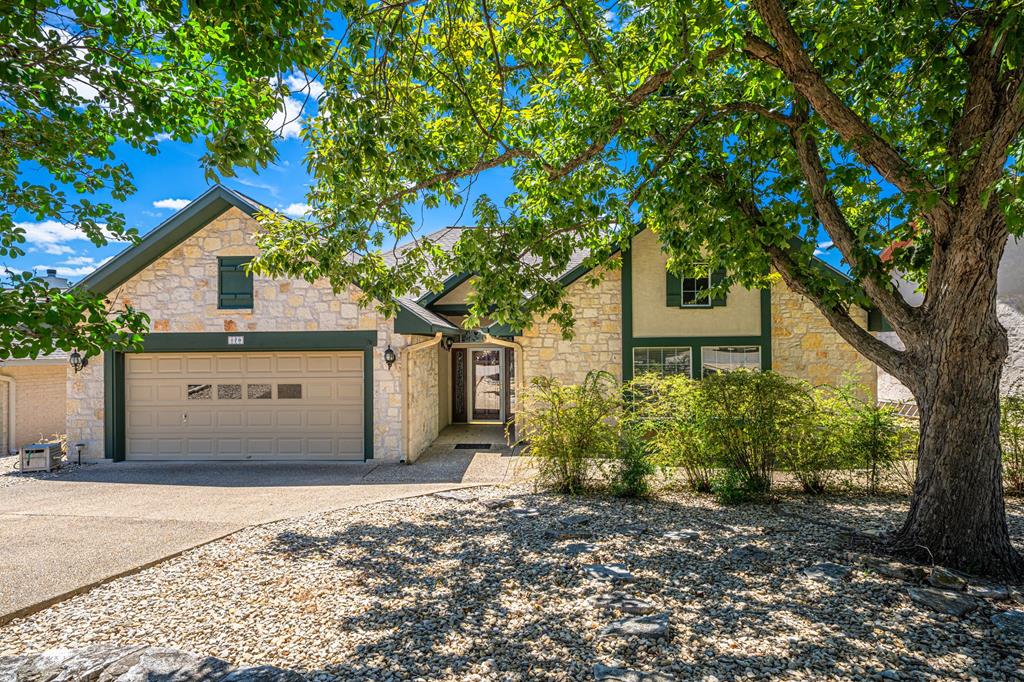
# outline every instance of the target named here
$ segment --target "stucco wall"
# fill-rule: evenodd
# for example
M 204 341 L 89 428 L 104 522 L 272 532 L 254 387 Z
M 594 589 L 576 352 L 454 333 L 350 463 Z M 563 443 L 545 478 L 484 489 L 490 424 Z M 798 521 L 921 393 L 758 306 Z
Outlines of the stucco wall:
M 15 401 L 15 447 L 19 448 L 25 445 L 49 439 L 65 432 L 66 400 L 65 380 L 67 365 L 63 363 L 55 364 L 19 365 L 0 367 L 0 374 L 14 379 L 16 383 Z M 4 393 L 3 405 L 0 411 L 0 443 L 6 444 L 8 439 L 7 431 L 9 402 L 5 387 L 0 385 L 0 392 Z
M 536 376 L 551 376 L 565 383 L 581 383 L 589 370 L 606 370 L 621 380 L 622 346 L 621 319 L 621 275 L 619 270 L 605 270 L 603 279 L 597 287 L 591 287 L 583 278 L 569 286 L 566 299 L 574 308 L 576 320 L 574 338 L 568 341 L 563 339 L 559 325 L 545 321 L 539 322 L 515 339 L 523 346 L 523 371 L 526 385 Z
M 726 306 L 709 308 L 666 307 L 666 276 L 667 256 L 661 249 L 656 235 L 649 229 L 633 238 L 631 254 L 633 301 L 633 337 L 746 336 L 760 335 L 760 293 L 737 286 L 732 287 L 728 293 Z
M 771 291 L 773 369 L 777 372 L 809 381 L 813 385 L 841 385 L 849 378 L 866 388 L 864 397 L 874 399 L 876 392 L 875 367 L 840 336 L 809 300 L 793 292 L 783 282 L 773 284 Z M 867 313 L 856 308 L 852 313 L 855 320 L 863 327 L 867 327 Z
M 254 277 L 254 305 L 252 310 L 218 310 L 217 256 L 255 256 L 258 250 L 253 243 L 256 221 L 233 207 L 109 294 L 113 306 L 130 305 L 150 315 L 152 333 L 183 332 L 378 330 L 378 346 L 374 353 L 374 458 L 396 460 L 402 456 L 401 379 L 397 367 L 389 372 L 382 359 L 384 349 L 390 344 L 397 354 L 411 339 L 393 333 L 393 324 L 371 308 L 360 309 L 357 303 L 359 292 L 353 287 L 336 295 L 327 283 Z M 89 457 L 103 458 L 103 363 L 93 357 L 87 370 L 68 380 L 68 407 L 67 430 L 70 442 L 87 441 Z

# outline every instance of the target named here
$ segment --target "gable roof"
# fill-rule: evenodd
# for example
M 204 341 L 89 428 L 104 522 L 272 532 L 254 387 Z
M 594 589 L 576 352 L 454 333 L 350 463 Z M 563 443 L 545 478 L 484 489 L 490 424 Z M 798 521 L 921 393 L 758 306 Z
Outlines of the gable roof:
M 223 212 L 234 207 L 251 216 L 268 207 L 239 192 L 220 185 L 215 185 L 142 237 L 141 241 L 129 247 L 78 282 L 74 287 L 105 295 L 126 282 L 166 253 L 197 233 Z M 396 319 L 396 332 L 421 334 L 446 333 L 459 333 L 459 329 L 441 317 L 420 306 L 412 298 L 400 298 L 396 300 L 403 313 L 401 330 Z

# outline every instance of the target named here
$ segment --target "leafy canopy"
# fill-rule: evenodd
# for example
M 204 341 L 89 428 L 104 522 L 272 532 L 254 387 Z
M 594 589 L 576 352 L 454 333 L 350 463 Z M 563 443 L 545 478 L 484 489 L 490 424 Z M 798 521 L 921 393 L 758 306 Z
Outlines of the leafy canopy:
M 318 115 L 306 129 L 313 215 L 305 222 L 264 215 L 263 255 L 256 266 L 265 272 L 355 283 L 379 301 L 439 287 L 446 272 L 477 272 L 474 312 L 520 327 L 544 310 L 569 327 L 573 316 L 556 281 L 578 249 L 589 250 L 588 264 L 616 267 L 609 256 L 643 226 L 656 232 L 676 269 L 726 268 L 731 275 L 721 284 L 764 285 L 772 266 L 831 311 L 833 324 L 850 325 L 845 309 L 868 293 L 897 324 L 901 319 L 879 251 L 897 240 L 920 246 L 897 253 L 898 264 L 926 276 L 933 230 L 971 187 L 966 182 L 983 163 L 985 200 L 997 203 L 1012 234 L 1022 232 L 1019 127 L 1000 140 L 994 158 L 964 111 L 973 72 L 983 60 L 1002 106 L 1019 99 L 1022 44 L 1021 3 L 881 2 L 834 3 L 766 0 L 742 3 L 641 1 L 418 0 L 370 3 L 348 0 L 338 5 L 346 21 L 322 72 L 326 88 Z M 423 207 L 468 202 L 477 230 L 465 230 L 453 255 L 419 239 L 396 259 L 383 247 L 416 234 Z M 861 286 L 855 287 L 825 273 L 813 263 L 824 223 Z M 510 174 L 514 190 L 504 199 L 477 191 L 472 181 L 500 169 Z
M 21 357 L 76 347 L 90 355 L 110 346 L 131 346 L 148 325 L 144 314 L 128 309 L 113 310 L 96 293 L 50 291 L 29 273 L 17 272 L 18 258 L 26 255 L 25 231 L 17 222 L 53 220 L 80 230 L 96 245 L 138 239 L 114 205 L 134 192 L 131 171 L 114 156 L 119 142 L 155 155 L 160 135 L 188 142 L 204 138 L 207 151 L 200 160 L 209 178 L 232 174 L 236 167 L 260 168 L 274 158 L 274 132 L 267 125 L 289 93 L 282 83 L 282 75 L 304 71 L 323 58 L 328 25 L 319 0 L 281 0 L 267 4 L 240 0 L 197 3 L 162 0 L 107 3 L 96 0 L 31 0 L 6 3 L 0 17 L 0 194 L 0 261 L 6 264 L 8 278 L 0 292 L 0 357 Z

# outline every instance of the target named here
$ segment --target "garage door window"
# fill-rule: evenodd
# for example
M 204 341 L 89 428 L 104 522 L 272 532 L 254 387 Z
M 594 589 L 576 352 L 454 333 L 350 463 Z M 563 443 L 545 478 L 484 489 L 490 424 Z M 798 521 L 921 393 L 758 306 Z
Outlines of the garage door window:
M 240 400 L 242 396 L 241 388 L 241 384 L 219 384 L 218 387 L 217 397 L 221 400 Z
M 212 400 L 212 384 L 188 384 L 187 389 L 187 400 Z
M 291 383 L 285 384 L 278 384 L 278 399 L 302 399 L 302 384 L 297 384 Z
M 271 384 L 262 383 L 260 384 L 248 384 L 247 389 L 247 397 L 251 400 L 266 400 L 272 398 Z

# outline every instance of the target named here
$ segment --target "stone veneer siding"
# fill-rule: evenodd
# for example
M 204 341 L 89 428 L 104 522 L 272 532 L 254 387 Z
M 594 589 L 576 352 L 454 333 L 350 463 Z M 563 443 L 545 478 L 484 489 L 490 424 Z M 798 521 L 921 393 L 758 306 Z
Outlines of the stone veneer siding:
M 566 300 L 574 307 L 576 321 L 573 340 L 564 340 L 559 325 L 547 321 L 539 322 L 515 339 L 523 348 L 523 370 L 526 387 L 537 376 L 551 376 L 566 384 L 580 384 L 590 370 L 604 370 L 621 380 L 622 368 L 622 333 L 621 270 L 603 270 L 603 280 L 595 287 L 590 287 L 585 278 L 570 285 Z
M 402 348 L 423 338 L 394 334 L 392 322 L 372 309 L 357 306 L 358 291 L 354 286 L 336 295 L 326 282 L 309 283 L 301 280 L 279 280 L 255 276 L 253 310 L 222 310 L 218 308 L 217 256 L 254 256 L 259 252 L 253 241 L 257 221 L 233 207 L 107 295 L 114 307 L 130 305 L 150 315 L 152 333 L 179 332 L 309 331 L 378 330 L 378 346 L 374 352 L 374 459 L 397 460 L 403 455 L 401 373 L 397 364 L 389 371 L 383 361 L 383 353 L 388 344 L 400 355 Z M 103 409 L 103 370 L 101 358 L 90 358 L 90 366 L 78 375 L 69 376 L 67 430 L 69 442 L 85 441 L 89 459 L 104 458 Z
M 409 385 L 406 392 L 408 403 L 408 427 L 410 432 L 408 461 L 412 463 L 437 438 L 439 431 L 439 411 L 441 398 L 438 385 L 438 345 L 433 345 L 406 353 L 405 361 L 409 363 Z
M 867 388 L 866 397 L 874 399 L 876 395 L 875 366 L 851 346 L 835 331 L 810 300 L 792 291 L 783 282 L 777 282 L 771 288 L 772 333 L 772 368 L 778 373 L 803 379 L 814 385 L 841 385 L 850 379 Z M 861 326 L 867 328 L 867 313 L 857 307 L 851 314 Z

